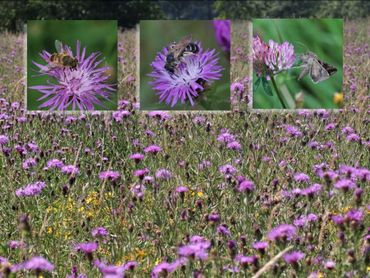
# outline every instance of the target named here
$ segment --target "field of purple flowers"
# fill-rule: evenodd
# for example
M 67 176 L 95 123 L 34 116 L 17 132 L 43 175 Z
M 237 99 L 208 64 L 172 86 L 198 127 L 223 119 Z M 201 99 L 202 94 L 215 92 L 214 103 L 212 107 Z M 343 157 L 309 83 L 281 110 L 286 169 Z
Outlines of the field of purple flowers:
M 248 76 L 248 34 L 244 24 L 236 23 L 233 29 L 232 70 L 231 74 L 233 112 L 212 114 L 149 112 L 141 113 L 135 96 L 138 82 L 136 75 L 137 53 L 135 31 L 127 31 L 119 35 L 119 111 L 108 114 L 60 114 L 24 113 L 23 35 L 2 34 L 0 64 L 0 133 L 1 163 L 0 186 L 0 277 L 41 275 L 45 277 L 298 277 L 366 277 L 369 273 L 370 247 L 369 224 L 369 191 L 370 171 L 369 110 L 370 20 L 345 23 L 345 53 L 344 102 L 343 109 L 337 112 L 321 110 L 292 113 L 267 113 L 245 112 L 249 101 L 248 94 L 251 80 Z

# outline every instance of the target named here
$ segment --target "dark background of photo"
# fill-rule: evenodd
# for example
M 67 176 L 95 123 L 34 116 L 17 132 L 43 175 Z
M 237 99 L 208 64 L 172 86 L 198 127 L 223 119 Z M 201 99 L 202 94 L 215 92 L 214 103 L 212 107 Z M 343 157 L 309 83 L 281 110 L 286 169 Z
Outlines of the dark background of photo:
M 159 19 L 211 19 L 215 18 L 236 19 L 246 19 L 267 17 L 272 18 L 341 18 L 356 19 L 370 15 L 370 1 L 366 0 L 356 1 L 301 1 L 297 0 L 293 1 L 176 1 L 97 1 L 54 1 L 32 0 L 25 0 L 21 1 L 0 1 L 0 30 L 17 31 L 22 31 L 27 20 L 50 19 L 117 19 L 119 27 L 128 28 L 134 27 L 140 20 Z

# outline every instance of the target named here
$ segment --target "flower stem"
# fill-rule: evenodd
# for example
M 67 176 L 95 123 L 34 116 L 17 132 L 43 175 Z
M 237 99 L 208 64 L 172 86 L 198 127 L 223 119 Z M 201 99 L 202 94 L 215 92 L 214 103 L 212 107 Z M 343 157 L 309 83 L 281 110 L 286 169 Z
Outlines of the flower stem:
M 273 76 L 271 75 L 270 77 L 274 88 L 279 99 L 281 104 L 284 109 L 287 109 L 287 107 L 285 103 L 285 101 L 282 95 L 281 94 L 280 90 L 278 89 L 275 81 Z

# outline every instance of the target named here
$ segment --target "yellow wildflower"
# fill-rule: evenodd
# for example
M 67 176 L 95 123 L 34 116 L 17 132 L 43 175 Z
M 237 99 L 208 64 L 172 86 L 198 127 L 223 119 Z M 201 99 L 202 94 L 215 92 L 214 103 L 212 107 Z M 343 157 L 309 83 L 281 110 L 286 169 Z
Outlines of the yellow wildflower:
M 333 97 L 333 100 L 335 104 L 339 105 L 343 104 L 344 98 L 344 94 L 341 92 L 337 92 L 339 93 L 335 93 Z

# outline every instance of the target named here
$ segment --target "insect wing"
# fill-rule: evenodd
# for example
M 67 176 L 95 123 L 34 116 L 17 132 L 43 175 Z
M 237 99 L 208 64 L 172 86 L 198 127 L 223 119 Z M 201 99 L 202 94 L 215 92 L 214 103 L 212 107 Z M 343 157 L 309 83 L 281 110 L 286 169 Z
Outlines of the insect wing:
M 298 80 L 299 80 L 309 73 L 310 71 L 311 66 L 310 64 L 306 64 L 302 66 L 303 68 L 298 78 Z
M 337 68 L 336 68 L 333 66 L 325 62 L 318 60 L 318 61 L 325 69 L 329 74 L 330 76 L 334 74 L 336 71 L 337 73 Z
M 186 46 L 190 43 L 192 39 L 191 35 L 190 35 L 183 38 L 177 43 L 173 46 L 173 50 L 174 56 L 176 59 L 180 57 L 184 50 Z
M 55 40 L 55 47 L 58 53 L 62 53 L 63 51 L 63 46 L 62 42 L 58 41 L 60 40 Z
M 314 60 L 313 62 L 312 60 L 312 65 L 310 71 L 310 76 L 313 82 L 316 84 L 329 78 L 330 76 L 327 70 L 316 60 Z

